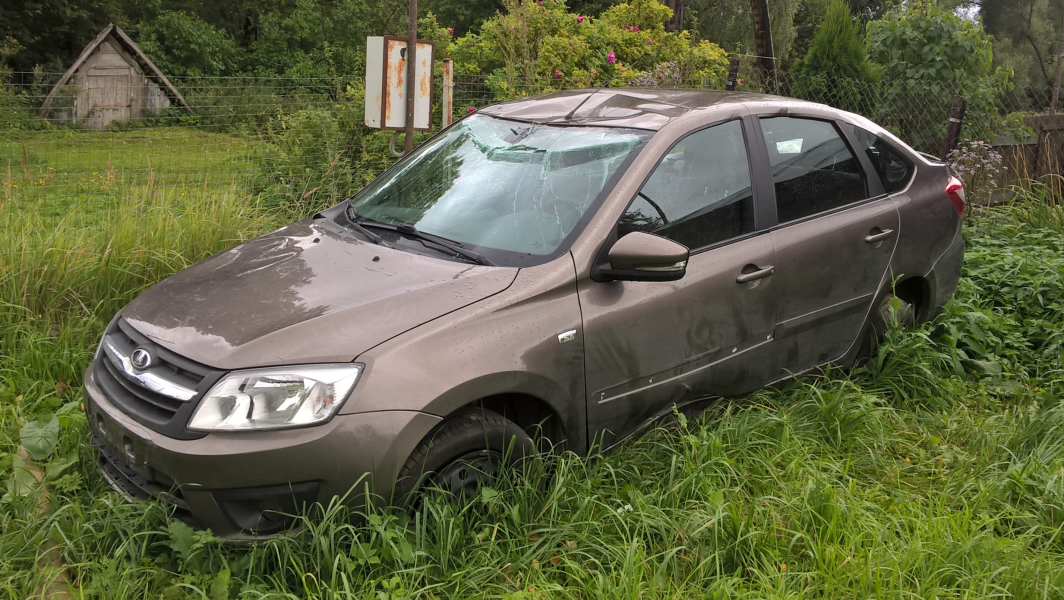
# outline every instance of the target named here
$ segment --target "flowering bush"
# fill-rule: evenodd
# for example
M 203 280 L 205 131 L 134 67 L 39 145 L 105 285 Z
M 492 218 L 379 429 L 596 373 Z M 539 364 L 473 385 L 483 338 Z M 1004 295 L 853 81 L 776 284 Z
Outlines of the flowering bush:
M 997 177 L 1003 173 L 1008 168 L 1002 165 L 1003 160 L 1001 155 L 988 143 L 981 141 L 971 141 L 967 140 L 960 143 L 957 148 L 949 153 L 947 160 L 953 172 L 963 181 L 968 200 L 974 202 L 988 200 L 992 192 L 998 188 Z
M 566 87 L 623 86 L 654 73 L 658 64 L 671 63 L 668 71 L 677 73 L 670 85 L 675 85 L 682 79 L 710 79 L 712 84 L 723 85 L 727 64 L 727 55 L 716 43 L 693 41 L 688 32 L 665 32 L 664 25 L 671 16 L 671 10 L 658 0 L 637 0 L 612 6 L 596 18 L 570 13 L 562 0 L 507 0 L 505 12 L 484 22 L 479 34 L 469 34 L 455 41 L 452 49 L 457 73 L 490 73 L 489 85 L 502 97 L 550 91 Z
M 640 73 L 628 82 L 628 85 L 632 87 L 675 87 L 681 85 L 681 78 L 678 66 L 675 62 L 665 62 L 655 65 L 654 70 L 638 72 Z

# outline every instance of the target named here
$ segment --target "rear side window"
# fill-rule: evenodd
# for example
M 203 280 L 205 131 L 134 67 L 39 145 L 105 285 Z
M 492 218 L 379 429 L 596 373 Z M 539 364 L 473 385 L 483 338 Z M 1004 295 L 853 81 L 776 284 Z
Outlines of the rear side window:
M 692 133 L 676 144 L 657 167 L 624 214 L 618 225 L 618 234 L 622 236 L 633 231 L 642 231 L 671 239 L 693 250 L 722 242 L 754 230 L 754 211 L 749 166 L 744 135 L 739 121 L 731 121 Z
M 855 128 L 858 142 L 862 149 L 867 155 L 880 178 L 884 188 L 887 193 L 899 192 L 907 186 L 913 175 L 915 170 L 914 164 L 901 152 L 880 138 L 869 132 L 859 128 Z
M 833 123 L 821 120 L 786 117 L 761 118 L 761 125 L 768 151 L 776 198 L 778 222 L 784 223 L 835 209 L 868 198 L 866 181 L 856 158 Z

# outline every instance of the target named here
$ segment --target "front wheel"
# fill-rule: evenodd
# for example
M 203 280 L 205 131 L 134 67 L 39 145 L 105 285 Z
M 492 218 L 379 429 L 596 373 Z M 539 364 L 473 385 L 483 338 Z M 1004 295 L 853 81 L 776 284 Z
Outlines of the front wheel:
M 449 418 L 438 426 L 417 446 L 400 471 L 396 486 L 396 496 L 402 504 L 410 504 L 427 488 L 437 488 L 459 499 L 470 499 L 476 496 L 482 487 L 493 485 L 503 469 L 519 465 L 526 458 L 535 454 L 535 444 L 531 437 L 515 423 L 492 411 L 478 409 Z

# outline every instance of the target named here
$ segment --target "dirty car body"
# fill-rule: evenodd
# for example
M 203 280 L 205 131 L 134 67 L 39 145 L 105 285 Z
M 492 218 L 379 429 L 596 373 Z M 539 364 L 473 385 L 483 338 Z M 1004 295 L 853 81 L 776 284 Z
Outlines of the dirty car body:
M 86 406 L 105 478 L 132 499 L 161 498 L 173 504 L 176 516 L 228 538 L 250 539 L 283 531 L 300 505 L 369 493 L 382 501 L 394 500 L 404 475 L 429 469 L 432 444 L 476 424 L 540 436 L 577 453 L 616 444 L 676 406 L 745 393 L 828 363 L 852 364 L 880 331 L 885 300 L 899 297 L 923 320 L 934 316 L 956 288 L 964 249 L 960 234 L 963 190 L 945 165 L 921 155 L 869 120 L 828 107 L 790 99 L 744 93 L 626 89 L 569 91 L 491 106 L 444 130 L 347 202 L 204 260 L 145 291 L 114 318 L 85 377 Z M 489 448 L 469 447 L 462 459 L 486 465 Z

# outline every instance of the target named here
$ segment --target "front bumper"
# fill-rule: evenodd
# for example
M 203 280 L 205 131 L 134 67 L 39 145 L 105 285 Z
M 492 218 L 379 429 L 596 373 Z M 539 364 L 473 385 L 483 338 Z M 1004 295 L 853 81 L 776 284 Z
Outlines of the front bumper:
M 91 364 L 84 378 L 85 405 L 95 446 L 99 449 L 100 472 L 115 490 L 132 499 L 158 498 L 173 505 L 174 516 L 197 527 L 208 528 L 222 538 L 252 540 L 277 533 L 287 526 L 277 515 L 297 509 L 298 505 L 318 502 L 327 505 L 333 497 L 347 497 L 348 502 L 361 502 L 367 489 L 375 495 L 374 501 L 381 502 L 389 498 L 396 473 L 419 441 L 440 421 L 440 417 L 412 411 L 386 411 L 337 416 L 321 425 L 292 430 L 209 434 L 199 439 L 181 440 L 165 436 L 137 423 L 108 400 L 95 381 Z

